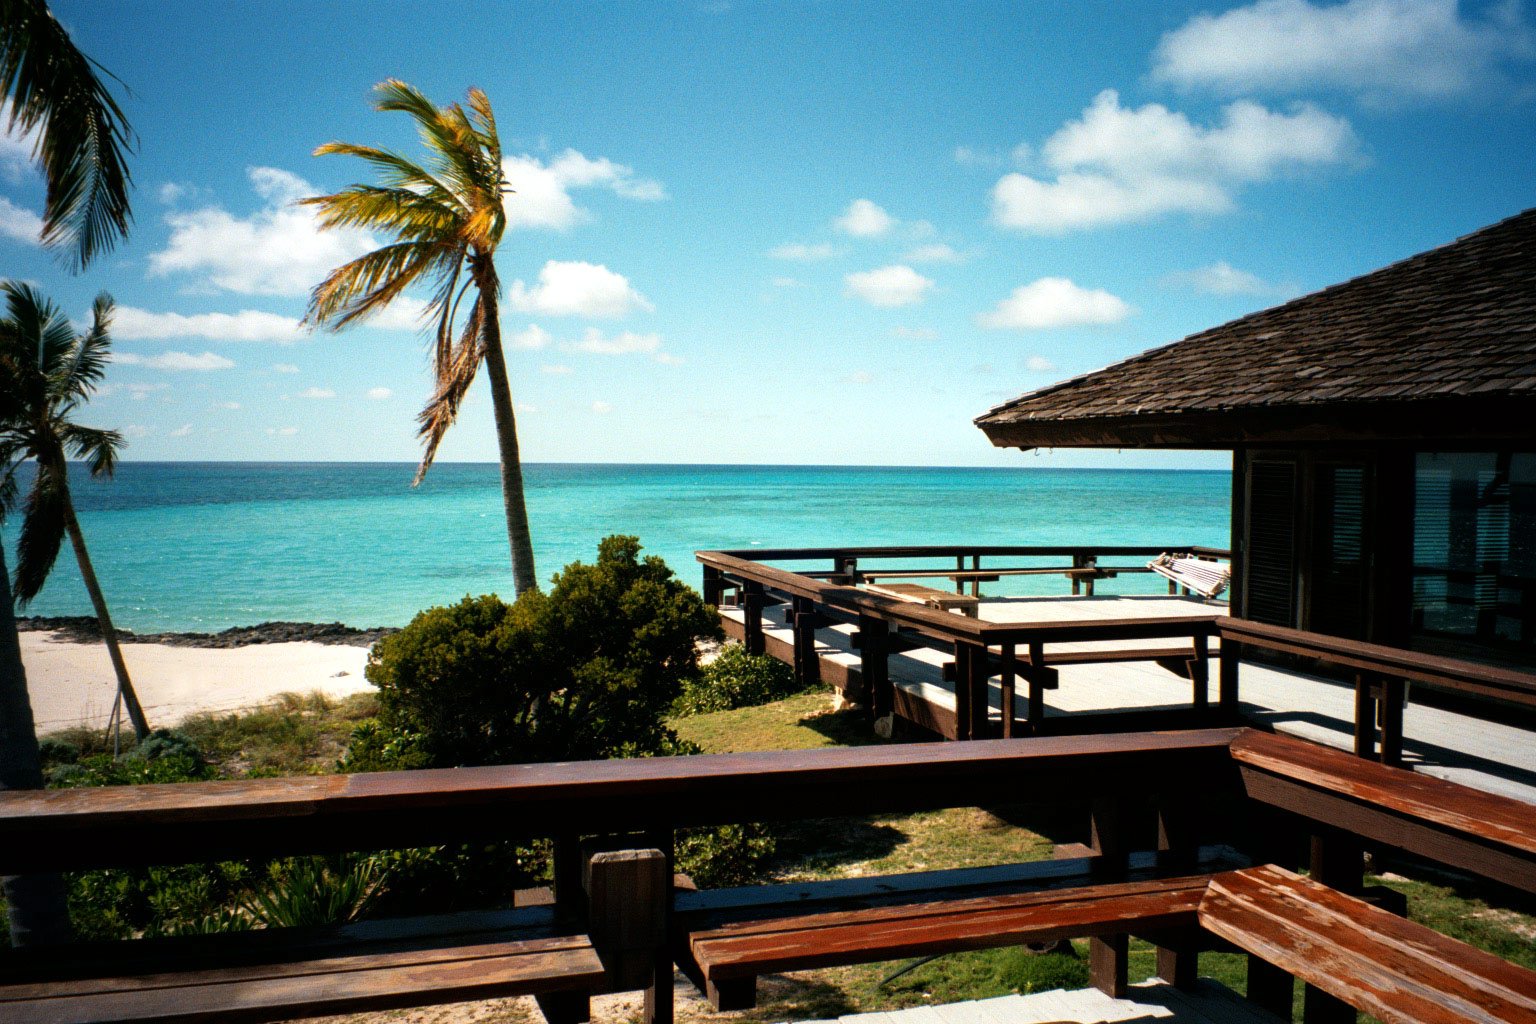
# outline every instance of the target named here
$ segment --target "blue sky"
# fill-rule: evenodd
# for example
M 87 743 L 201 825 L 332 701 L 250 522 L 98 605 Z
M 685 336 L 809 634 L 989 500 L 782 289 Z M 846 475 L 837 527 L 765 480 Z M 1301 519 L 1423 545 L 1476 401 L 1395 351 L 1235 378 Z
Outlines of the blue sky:
M 1257 4 L 525 4 L 445 5 L 255 3 L 236 5 L 56 0 L 55 11 L 84 49 L 127 83 L 123 104 L 137 132 L 135 228 L 128 243 L 75 278 L 30 241 L 42 188 L 16 139 L 0 144 L 0 252 L 8 275 L 37 281 L 78 317 L 100 289 L 118 300 L 117 361 L 89 418 L 127 433 L 132 459 L 414 460 L 414 417 L 430 387 L 409 311 L 338 336 L 296 331 L 308 287 L 371 240 L 320 233 L 291 199 L 366 178 L 358 162 L 309 154 L 332 138 L 414 150 L 404 118 L 371 110 L 370 86 L 400 76 L 445 103 L 478 84 L 495 104 L 514 194 L 498 263 L 523 451 L 529 461 L 751 462 L 1224 466 L 1221 454 L 1060 451 L 1039 456 L 993 450 L 970 420 L 1003 399 L 1386 264 L 1536 204 L 1536 38 L 1531 13 L 1516 4 L 1413 0 L 1262 0 Z M 439 458 L 494 460 L 489 404 L 479 383 Z

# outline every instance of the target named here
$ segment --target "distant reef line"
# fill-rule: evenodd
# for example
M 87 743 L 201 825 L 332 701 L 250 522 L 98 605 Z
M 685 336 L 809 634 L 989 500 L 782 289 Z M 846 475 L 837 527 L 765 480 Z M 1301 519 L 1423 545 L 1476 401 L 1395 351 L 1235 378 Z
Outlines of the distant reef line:
M 338 622 L 320 623 L 272 621 L 250 626 L 233 627 L 216 633 L 196 632 L 169 632 L 138 634 L 123 628 L 116 629 L 122 643 L 140 643 L 199 648 L 234 648 L 265 644 L 301 642 L 368 647 L 383 637 L 398 632 L 398 627 L 354 628 Z M 29 616 L 17 618 L 17 629 L 23 632 L 49 632 L 71 642 L 101 642 L 102 636 L 98 620 L 90 616 L 71 616 L 59 617 Z

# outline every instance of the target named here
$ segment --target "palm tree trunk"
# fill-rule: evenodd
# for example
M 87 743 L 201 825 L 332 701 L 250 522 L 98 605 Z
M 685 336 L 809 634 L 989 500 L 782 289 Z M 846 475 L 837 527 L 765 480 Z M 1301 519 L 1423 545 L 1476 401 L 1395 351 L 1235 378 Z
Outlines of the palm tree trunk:
M 3 548 L 0 544 L 0 789 L 43 789 L 40 757 L 24 667 L 21 659 L 10 583 Z M 58 873 L 0 877 L 0 890 L 6 902 L 10 940 L 16 947 L 68 941 L 71 935 L 63 879 Z
M 149 734 L 151 730 L 133 687 L 108 610 L 105 599 L 94 571 L 73 506 L 72 499 L 66 491 L 64 499 L 65 525 L 74 549 L 82 576 L 95 610 L 125 705 L 137 739 L 142 742 Z
M 497 299 L 498 284 L 494 271 L 477 264 L 473 271 L 482 302 L 484 317 L 482 344 L 484 362 L 489 378 L 499 451 L 503 493 L 515 591 L 519 595 L 538 587 L 526 507 L 515 416 L 501 340 Z

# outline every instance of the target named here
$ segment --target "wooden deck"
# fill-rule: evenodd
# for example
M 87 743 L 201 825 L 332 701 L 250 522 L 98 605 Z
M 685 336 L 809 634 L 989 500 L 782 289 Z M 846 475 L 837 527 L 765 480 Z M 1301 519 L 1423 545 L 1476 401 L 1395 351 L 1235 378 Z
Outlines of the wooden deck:
M 1163 1022 L 1167 1024 L 1273 1024 L 1275 1019 L 1213 981 L 1203 980 L 1194 992 L 1183 992 L 1157 980 L 1134 986 L 1128 998 L 1116 1000 L 1095 989 L 1061 990 L 883 1012 L 846 1015 L 834 1021 L 808 1022 L 812 1024 L 1049 1024 L 1113 1024 L 1117 1022 Z
M 1536 742 L 1529 731 L 1416 703 L 1410 699 L 1404 717 L 1404 764 L 1426 774 L 1536 804 Z M 1255 724 L 1337 748 L 1353 749 L 1354 689 L 1338 682 L 1247 662 L 1241 668 L 1241 712 Z M 1060 666 L 1060 688 L 1047 692 L 1045 712 L 1048 718 L 1103 712 L 1188 708 L 1191 697 L 1191 682 L 1150 661 Z M 1186 615 L 1198 610 L 1224 612 L 1225 606 L 1194 598 L 1106 595 L 1033 598 L 983 598 L 979 609 L 982 622 L 1014 623 Z M 923 724 L 924 706 L 953 717 L 955 706 L 954 683 L 943 679 L 943 664 L 953 658 L 944 651 L 922 648 L 890 655 L 890 673 L 903 716 Z M 853 644 L 855 626 L 839 625 L 817 630 L 817 650 L 824 680 L 836 683 L 859 670 L 860 656 Z M 779 606 L 764 611 L 764 629 L 768 652 L 789 660 L 793 637 Z M 1047 653 L 1146 647 L 1146 641 L 1104 641 L 1090 644 L 1047 644 Z M 989 719 L 1001 720 L 1001 687 L 996 676 L 989 683 Z M 722 608 L 728 631 L 740 628 L 741 612 Z M 1025 714 L 1023 694 L 1015 696 L 1015 714 Z

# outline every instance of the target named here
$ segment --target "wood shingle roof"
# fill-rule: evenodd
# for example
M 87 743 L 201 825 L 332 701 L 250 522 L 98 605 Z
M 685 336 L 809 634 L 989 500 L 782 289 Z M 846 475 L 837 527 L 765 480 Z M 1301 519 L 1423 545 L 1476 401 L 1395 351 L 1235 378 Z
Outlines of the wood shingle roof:
M 1248 443 L 1314 441 L 1536 439 L 1536 208 L 1428 252 L 1075 378 L 1022 395 L 975 420 L 997 446 L 1229 447 Z

